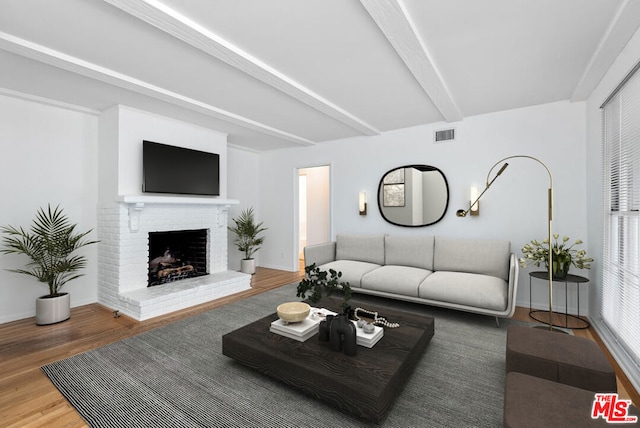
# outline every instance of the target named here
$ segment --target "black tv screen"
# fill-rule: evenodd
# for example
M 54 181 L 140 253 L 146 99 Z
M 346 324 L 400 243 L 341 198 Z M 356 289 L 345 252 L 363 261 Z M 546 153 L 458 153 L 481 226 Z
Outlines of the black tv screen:
M 219 196 L 220 192 L 219 185 L 219 154 L 211 153 L 178 147 L 143 140 L 143 192 Z

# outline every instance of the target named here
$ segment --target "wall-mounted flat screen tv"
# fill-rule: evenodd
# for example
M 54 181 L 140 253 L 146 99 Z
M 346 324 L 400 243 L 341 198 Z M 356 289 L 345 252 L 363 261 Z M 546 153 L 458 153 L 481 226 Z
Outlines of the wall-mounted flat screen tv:
M 189 149 L 157 143 L 144 140 L 143 145 L 143 192 L 150 193 L 165 193 L 215 196 L 220 196 L 220 167 L 218 154 Z

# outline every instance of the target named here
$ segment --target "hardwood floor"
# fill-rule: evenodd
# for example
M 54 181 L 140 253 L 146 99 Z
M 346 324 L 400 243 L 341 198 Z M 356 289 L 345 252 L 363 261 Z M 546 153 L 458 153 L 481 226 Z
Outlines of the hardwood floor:
M 196 314 L 270 290 L 300 280 L 301 274 L 297 272 L 287 272 L 263 268 L 258 268 L 252 280 L 252 288 L 244 292 L 157 318 L 139 322 L 125 316 L 115 318 L 112 311 L 98 304 L 92 304 L 71 309 L 71 320 L 51 326 L 36 326 L 34 317 L 0 325 L 0 427 L 87 427 L 84 421 L 41 371 L 40 366 L 115 342 Z
M 164 316 L 141 322 L 122 316 L 115 318 L 112 311 L 98 304 L 92 304 L 72 309 L 71 320 L 51 326 L 35 326 L 34 317 L 0 325 L 0 427 L 85 427 L 85 422 L 39 369 L 43 365 L 81 353 L 176 321 L 299 280 L 304 272 L 287 272 L 263 268 L 258 268 L 253 278 L 251 290 Z M 618 374 L 619 393 L 621 398 L 632 399 L 636 405 L 640 404 L 640 398 L 613 359 L 609 356 Z M 595 340 L 603 347 L 602 343 L 593 329 L 585 330 L 576 330 L 575 334 Z M 529 321 L 528 309 L 518 308 L 513 318 Z

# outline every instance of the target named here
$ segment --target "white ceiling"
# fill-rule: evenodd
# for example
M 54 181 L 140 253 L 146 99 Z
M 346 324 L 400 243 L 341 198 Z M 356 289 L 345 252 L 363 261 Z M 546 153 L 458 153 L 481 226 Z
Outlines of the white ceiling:
M 352 136 L 373 135 L 395 129 L 443 121 L 456 122 L 468 116 L 563 100 L 585 100 L 640 24 L 640 0 L 158 0 L 0 0 L 0 93 L 38 97 L 95 111 L 122 104 L 206 126 L 229 134 L 229 144 L 257 151 L 311 145 Z

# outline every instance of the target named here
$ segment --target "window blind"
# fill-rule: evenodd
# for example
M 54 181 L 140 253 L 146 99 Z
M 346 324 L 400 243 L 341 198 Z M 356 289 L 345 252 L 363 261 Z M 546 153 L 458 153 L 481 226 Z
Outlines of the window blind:
M 604 219 L 601 302 L 600 316 L 610 331 L 627 352 L 636 365 L 640 367 L 640 73 L 636 72 L 637 67 L 632 73 L 607 101 L 603 106 L 603 147 Z

